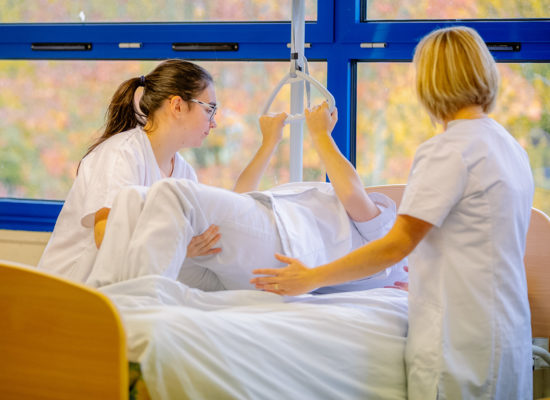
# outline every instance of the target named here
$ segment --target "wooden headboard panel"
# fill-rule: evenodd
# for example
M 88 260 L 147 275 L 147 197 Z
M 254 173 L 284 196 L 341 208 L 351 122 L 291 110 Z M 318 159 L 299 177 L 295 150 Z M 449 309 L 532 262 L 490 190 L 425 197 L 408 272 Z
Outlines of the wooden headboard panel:
M 550 218 L 541 211 L 534 208 L 532 210 L 526 245 L 525 263 L 530 304 L 532 316 L 532 323 L 533 337 L 550 337 Z
M 528 288 L 528 293 L 532 317 L 531 320 L 533 337 L 542 337 L 546 338 L 550 337 L 550 218 L 541 211 L 533 208 L 527 237 L 525 259 L 525 264 Z M 371 186 L 366 188 L 366 192 L 378 192 L 383 193 L 394 200 L 398 207 L 406 185 L 400 184 L 398 185 L 391 185 Z
M 79 399 L 128 399 L 128 367 L 126 353 L 126 337 L 117 311 L 109 299 L 98 291 L 40 271 L 36 268 L 0 260 L 0 313 L 2 324 L 0 331 L 0 399 L 29 400 L 38 398 L 46 400 Z

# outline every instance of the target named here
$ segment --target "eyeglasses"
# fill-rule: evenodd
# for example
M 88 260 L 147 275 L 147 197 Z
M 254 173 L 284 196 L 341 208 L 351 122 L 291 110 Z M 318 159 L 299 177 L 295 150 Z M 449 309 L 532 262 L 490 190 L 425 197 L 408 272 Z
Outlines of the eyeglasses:
M 209 118 L 209 122 L 212 122 L 217 111 L 218 107 L 217 105 L 213 105 L 196 99 L 190 99 L 190 101 L 206 107 L 208 108 L 207 113 L 208 111 Z

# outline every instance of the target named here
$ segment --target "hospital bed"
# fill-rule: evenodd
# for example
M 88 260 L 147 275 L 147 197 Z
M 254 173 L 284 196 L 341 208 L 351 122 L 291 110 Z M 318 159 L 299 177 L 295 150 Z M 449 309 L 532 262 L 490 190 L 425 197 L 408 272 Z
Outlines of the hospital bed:
M 360 393 L 357 398 L 405 398 L 403 350 L 406 333 L 406 293 L 395 289 L 375 289 L 370 291 L 321 296 L 306 296 L 292 302 L 284 302 L 280 296 L 254 291 L 201 292 L 172 281 L 150 277 L 113 285 L 99 291 L 38 271 L 33 267 L 0 260 L 0 355 L 0 399 L 127 399 L 129 394 L 129 372 L 133 376 L 132 385 L 141 384 L 138 394 L 147 398 L 148 394 L 141 378 L 145 378 L 152 398 L 198 398 L 210 394 L 209 398 L 285 398 L 285 390 L 314 390 L 306 386 L 320 386 L 321 395 L 310 392 L 310 398 L 352 398 L 349 394 Z M 533 337 L 550 337 L 550 302 L 547 297 L 550 284 L 550 219 L 543 213 L 533 208 L 528 235 L 525 260 L 532 317 Z M 404 184 L 366 188 L 385 193 L 399 204 Z M 363 383 L 350 379 L 356 369 L 363 377 Z M 308 399 L 308 391 L 294 394 Z M 185 377 L 175 375 L 185 369 Z M 302 361 L 308 368 L 301 369 Z M 128 360 L 133 361 L 129 371 Z

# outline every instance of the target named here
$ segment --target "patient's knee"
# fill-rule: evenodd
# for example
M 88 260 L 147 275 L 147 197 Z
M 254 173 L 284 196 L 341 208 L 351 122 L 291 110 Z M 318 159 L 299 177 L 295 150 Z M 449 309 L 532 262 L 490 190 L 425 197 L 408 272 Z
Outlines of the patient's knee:
M 117 194 L 113 202 L 113 208 L 118 204 L 123 203 L 125 206 L 130 205 L 141 205 L 144 201 L 146 196 L 149 189 L 148 187 L 136 185 L 130 185 L 122 188 Z
M 186 179 L 166 178 L 154 183 L 149 190 L 148 197 L 153 198 L 159 197 L 163 198 L 176 199 L 190 198 L 191 199 L 195 198 L 199 190 L 199 184 L 190 180 Z

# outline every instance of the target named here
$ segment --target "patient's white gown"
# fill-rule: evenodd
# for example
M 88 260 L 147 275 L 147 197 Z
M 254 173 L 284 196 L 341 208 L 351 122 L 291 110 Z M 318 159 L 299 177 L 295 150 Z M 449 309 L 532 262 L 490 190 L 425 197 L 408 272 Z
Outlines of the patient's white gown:
M 274 257 L 275 252 L 298 258 L 311 267 L 331 261 L 370 241 L 383 236 L 393 225 L 396 214 L 395 204 L 388 197 L 377 193 L 369 194 L 382 212 L 370 221 L 357 223 L 351 220 L 329 183 L 315 182 L 286 184 L 268 191 L 240 194 L 182 179 L 166 179 L 155 183 L 152 187 L 130 186 L 122 189 L 115 199 L 107 224 L 104 238 L 86 283 L 97 287 L 141 276 L 156 274 L 178 280 L 192 287 L 208 290 L 239 289 L 254 289 L 249 282 L 253 269 L 283 267 Z M 338 286 L 320 288 L 319 293 L 360 290 L 394 285 L 395 281 L 407 281 L 407 273 L 404 268 L 407 264 L 406 259 L 371 277 Z M 223 251 L 217 254 L 186 259 L 186 249 L 191 238 L 203 232 L 212 224 L 218 225 L 221 235 L 219 245 Z

